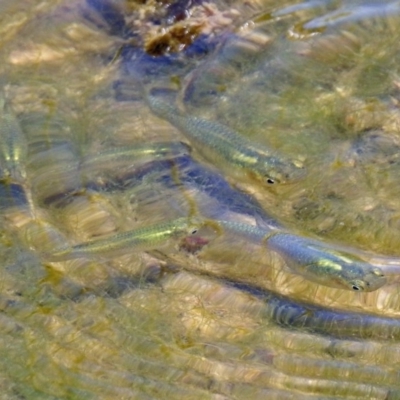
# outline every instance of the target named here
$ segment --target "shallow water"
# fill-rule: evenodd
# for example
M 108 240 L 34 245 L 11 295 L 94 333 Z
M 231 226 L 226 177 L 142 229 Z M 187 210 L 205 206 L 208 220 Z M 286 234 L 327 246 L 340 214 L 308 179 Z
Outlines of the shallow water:
M 0 1 L 0 70 L 2 90 L 25 137 L 28 150 L 24 158 L 12 163 L 17 173 L 0 181 L 0 252 L 3 266 L 0 270 L 0 389 L 2 399 L 162 399 L 327 399 L 341 398 L 400 399 L 398 368 L 400 331 L 398 202 L 399 96 L 399 3 L 312 1 L 299 3 L 283 2 L 185 2 L 139 4 L 131 1 Z M 372 293 L 361 293 L 321 286 L 293 273 L 279 256 L 266 247 L 217 229 L 211 220 L 222 219 L 286 230 L 342 247 L 374 261 L 388 276 L 388 284 Z M 222 159 L 210 159 L 172 125 L 152 114 L 144 98 L 147 89 L 175 89 L 177 106 L 183 114 L 216 121 L 276 153 L 302 164 L 306 173 L 297 181 L 286 185 L 264 186 L 251 176 L 237 177 Z M 179 218 L 202 214 L 209 222 L 195 237 L 143 252 L 130 252 L 117 257 L 98 256 L 51 263 L 45 256 L 56 249 Z M 175 144 L 176 154 L 144 152 L 133 156 L 132 161 L 111 160 L 116 149 L 153 142 L 185 142 L 193 149 Z M 2 151 L 10 155 L 14 141 L 3 142 Z M 106 152 L 109 156 L 103 164 L 95 157 Z

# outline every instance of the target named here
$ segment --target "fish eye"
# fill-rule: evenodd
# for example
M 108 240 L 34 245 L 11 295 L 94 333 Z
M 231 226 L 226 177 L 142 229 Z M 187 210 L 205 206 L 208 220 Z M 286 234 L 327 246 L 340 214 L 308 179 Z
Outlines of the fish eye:
M 268 178 L 267 181 L 268 184 L 274 184 L 275 182 L 275 180 L 271 178 Z
M 364 289 L 364 282 L 357 280 L 356 281 L 351 283 L 352 287 L 351 285 L 352 290 L 357 291 L 363 291 Z M 367 281 L 366 285 L 369 286 L 369 284 Z
M 351 286 L 351 289 L 355 291 L 364 291 L 365 287 L 365 286 L 369 286 L 369 282 L 365 282 L 361 280 L 355 280 L 352 282 L 350 282 Z

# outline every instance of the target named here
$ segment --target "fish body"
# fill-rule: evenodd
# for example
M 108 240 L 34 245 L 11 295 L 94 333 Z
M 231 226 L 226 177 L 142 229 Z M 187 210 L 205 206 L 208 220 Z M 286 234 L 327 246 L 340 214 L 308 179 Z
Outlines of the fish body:
M 386 283 L 386 279 L 382 270 L 376 266 L 364 261 L 356 255 L 349 252 L 339 251 L 316 240 L 309 239 L 287 233 L 276 233 L 266 238 L 266 243 L 269 248 L 277 252 L 286 262 L 291 269 L 312 281 L 327 286 L 356 291 L 373 291 L 381 287 Z
M 281 256 L 292 271 L 303 276 L 307 279 L 325 286 L 356 291 L 373 291 L 386 284 L 386 279 L 381 269 L 363 260 L 356 255 L 349 252 L 337 250 L 319 241 L 277 230 L 266 229 L 241 223 L 228 221 L 217 221 L 221 228 L 229 231 L 257 244 L 264 245 Z
M 246 176 L 252 176 L 268 185 L 272 185 L 276 183 L 285 183 L 297 180 L 305 174 L 302 166 L 297 166 L 291 161 L 286 159 L 275 152 L 260 144 L 254 143 L 223 124 L 192 116 L 186 116 L 161 96 L 148 94 L 148 100 L 150 107 L 155 114 L 167 120 L 181 131 L 196 148 L 208 159 L 213 162 L 223 160 L 228 168 L 234 167 L 238 171 Z
M 201 219 L 193 218 L 179 218 L 174 220 L 147 227 L 120 233 L 107 238 L 83 243 L 72 246 L 64 247 L 45 257 L 50 261 L 59 261 L 79 258 L 83 258 L 101 256 L 105 257 L 125 254 L 131 252 L 140 252 L 155 249 L 169 244 L 171 240 L 178 240 L 187 236 L 194 235 L 204 224 Z
M 114 169 L 121 166 L 132 165 L 145 162 L 149 162 L 154 160 L 190 154 L 191 151 L 190 146 L 182 142 L 154 142 L 156 143 L 137 144 L 105 150 L 94 155 L 89 155 L 81 162 L 81 167 L 84 171 L 87 170 L 101 171 L 107 169 Z
M 23 182 L 26 176 L 25 167 L 25 162 L 27 155 L 27 143 L 25 135 L 22 131 L 17 119 L 9 104 L 5 99 L 4 95 L 0 95 L 0 162 L 1 174 L 3 179 L 8 178 L 14 181 Z
M 375 315 L 370 313 L 349 311 L 332 308 L 300 301 L 277 293 L 264 288 L 228 279 L 224 277 L 223 284 L 234 288 L 259 298 L 265 302 L 265 307 L 263 311 L 263 316 L 269 320 L 273 321 L 277 324 L 290 330 L 297 329 L 304 332 L 320 334 L 331 338 L 346 339 L 350 339 L 352 344 L 355 339 L 368 340 L 377 340 L 400 341 L 400 318 L 395 318 L 391 316 Z M 336 341 L 330 341 L 330 346 Z
M 220 220 L 216 222 L 221 226 L 222 229 L 232 233 L 241 237 L 255 244 L 262 244 L 271 234 L 274 230 L 263 227 L 255 226 L 249 224 L 233 221 L 224 221 Z

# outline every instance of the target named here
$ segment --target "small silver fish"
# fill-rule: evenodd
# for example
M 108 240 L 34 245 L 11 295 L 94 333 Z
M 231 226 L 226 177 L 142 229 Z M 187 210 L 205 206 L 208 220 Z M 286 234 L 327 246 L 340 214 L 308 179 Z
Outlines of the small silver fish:
M 84 258 L 96 256 L 101 256 L 108 257 L 125 254 L 131 252 L 137 252 L 151 250 L 168 245 L 172 241 L 196 234 L 201 227 L 207 223 L 198 218 L 192 218 L 184 217 L 147 227 L 120 233 L 107 238 L 87 242 L 73 246 L 64 247 L 50 254 L 43 256 L 49 261 L 59 261 L 80 258 Z
M 152 161 L 156 159 L 163 158 L 173 157 L 190 154 L 191 151 L 190 146 L 182 142 L 154 142 L 156 143 L 137 144 L 116 148 L 109 149 L 98 153 L 94 155 L 89 155 L 84 158 L 81 164 L 81 168 L 85 171 L 90 170 L 99 171 L 110 169 L 114 169 L 120 166 L 133 165 L 137 164 L 139 162 Z
M 25 167 L 25 162 L 27 155 L 27 143 L 26 138 L 18 122 L 16 117 L 9 104 L 6 100 L 3 93 L 0 96 L 0 162 L 1 174 L 3 179 L 8 178 L 14 181 L 19 182 L 24 181 L 26 176 Z
M 290 268 L 302 275 L 308 279 L 326 286 L 334 287 L 356 291 L 363 291 L 368 292 L 376 290 L 381 287 L 386 283 L 386 279 L 382 270 L 376 266 L 364 261 L 356 255 L 348 252 L 340 251 L 325 245 L 321 242 L 286 233 L 277 233 L 271 235 L 265 239 L 268 247 L 280 254 Z
M 346 251 L 337 250 L 330 246 L 326 245 L 322 242 L 277 230 L 270 230 L 236 222 L 224 221 L 217 221 L 222 228 L 239 235 L 257 244 L 263 245 L 279 254 L 285 261 L 292 271 L 301 275 L 307 279 L 325 286 L 356 291 L 373 291 L 381 287 L 387 282 L 382 269 L 363 260 L 356 255 Z
M 286 183 L 297 180 L 305 174 L 301 164 L 298 165 L 260 144 L 254 143 L 226 126 L 219 123 L 192 116 L 186 116 L 161 96 L 148 94 L 147 98 L 151 110 L 157 115 L 167 120 L 181 131 L 198 149 L 208 160 L 218 162 L 225 161 L 227 167 L 235 167 L 235 170 L 247 176 L 252 176 L 268 185 L 280 183 Z

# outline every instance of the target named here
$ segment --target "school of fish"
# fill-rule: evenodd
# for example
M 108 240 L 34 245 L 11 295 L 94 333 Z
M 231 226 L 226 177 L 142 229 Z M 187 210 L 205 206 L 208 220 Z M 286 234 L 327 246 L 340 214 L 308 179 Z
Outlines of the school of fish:
M 271 150 L 253 144 L 228 128 L 218 123 L 184 115 L 162 98 L 151 94 L 147 98 L 152 111 L 166 119 L 182 131 L 191 145 L 180 142 L 155 143 L 112 149 L 92 155 L 86 155 L 80 165 L 83 176 L 91 176 L 91 171 L 97 174 L 112 170 L 117 162 L 120 167 L 147 163 L 156 160 L 169 160 L 177 158 L 191 154 L 190 145 L 201 151 L 208 160 L 209 151 L 213 152 L 218 159 L 222 159 L 227 167 L 236 177 L 236 169 L 247 175 L 253 173 L 270 184 L 282 184 L 301 177 L 305 172 L 303 168 L 277 155 Z M 370 264 L 355 253 L 341 251 L 320 241 L 303 237 L 288 232 L 277 222 L 272 226 L 269 218 L 270 226 L 258 227 L 232 221 L 215 220 L 215 227 L 231 232 L 280 255 L 291 271 L 321 285 L 356 291 L 375 291 L 387 283 L 383 271 L 377 266 Z M 104 257 L 109 258 L 119 254 L 142 252 L 148 250 L 161 248 L 174 241 L 189 237 L 203 225 L 202 216 L 188 216 L 152 226 L 115 234 L 103 239 L 65 246 L 43 255 L 46 261 L 57 261 L 77 258 Z M 17 183 L 23 182 L 25 175 L 25 162 L 27 147 L 24 137 L 12 108 L 3 95 L 1 120 L 2 126 L 1 158 L 0 162 L 3 177 Z M 252 206 L 245 206 L 241 211 L 245 212 L 252 212 Z M 200 192 L 205 190 L 204 182 L 197 185 Z

